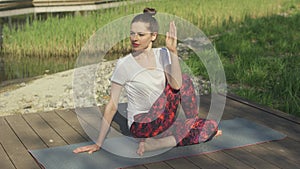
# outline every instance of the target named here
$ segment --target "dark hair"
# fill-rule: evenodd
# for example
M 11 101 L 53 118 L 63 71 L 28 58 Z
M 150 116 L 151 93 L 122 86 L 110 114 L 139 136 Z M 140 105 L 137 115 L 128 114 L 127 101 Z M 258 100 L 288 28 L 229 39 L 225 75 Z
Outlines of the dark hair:
M 134 17 L 131 23 L 131 24 L 137 22 L 149 23 L 149 30 L 152 32 L 158 32 L 159 28 L 158 23 L 156 19 L 154 17 L 156 13 L 156 10 L 153 8 L 145 8 L 143 11 L 143 13 L 138 15 Z

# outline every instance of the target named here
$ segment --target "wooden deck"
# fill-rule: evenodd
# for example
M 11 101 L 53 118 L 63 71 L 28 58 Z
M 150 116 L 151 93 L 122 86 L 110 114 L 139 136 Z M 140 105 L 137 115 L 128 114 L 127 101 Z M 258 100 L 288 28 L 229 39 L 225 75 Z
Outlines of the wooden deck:
M 22 2 L 19 1 L 15 3 L 6 5 L 0 0 L 0 19 L 6 17 L 10 17 L 20 15 L 32 14 L 45 13 L 69 12 L 90 11 L 92 11 L 102 9 L 112 8 L 124 5 L 143 2 L 149 1 L 151 0 L 128 0 L 124 1 L 108 0 L 98 0 L 93 3 L 89 0 L 90 1 L 81 0 L 75 1 L 77 0 L 67 2 L 67 1 L 53 0 L 54 1 L 43 0 L 40 2 L 33 2 L 32 4 L 32 1 L 26 0 L 26 3 L 22 1 Z M 44 2 L 43 4 L 42 1 Z
M 274 141 L 256 145 L 226 150 L 208 154 L 182 158 L 157 163 L 147 164 L 129 168 L 132 169 L 183 169 L 187 168 L 191 169 L 206 168 L 239 168 L 264 168 L 262 169 L 284 168 L 293 169 L 300 168 L 300 133 L 300 119 L 277 111 L 266 111 L 267 109 L 254 105 L 250 105 L 231 99 L 227 99 L 226 108 L 222 119 L 228 119 L 236 117 L 242 117 L 270 127 L 287 135 L 287 138 L 279 141 Z M 85 134 L 78 121 L 74 110 L 66 110 L 62 111 L 56 111 L 31 114 L 19 115 L 0 117 L 0 169 L 36 169 L 40 168 L 39 166 L 27 151 L 29 149 L 38 149 L 65 145 L 89 141 L 89 137 Z M 206 111 L 209 107 L 209 97 L 201 97 L 201 108 Z

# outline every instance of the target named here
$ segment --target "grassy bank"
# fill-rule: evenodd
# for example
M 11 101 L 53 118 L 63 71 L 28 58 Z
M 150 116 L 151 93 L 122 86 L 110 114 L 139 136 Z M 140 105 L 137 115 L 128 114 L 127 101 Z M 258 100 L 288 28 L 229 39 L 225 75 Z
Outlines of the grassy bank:
M 300 81 L 299 77 L 300 49 L 299 45 L 300 39 L 300 25 L 299 14 L 300 0 L 254 0 L 250 1 L 230 0 L 192 0 L 188 1 L 178 0 L 156 0 L 149 2 L 90 12 L 84 15 L 41 15 L 36 18 L 29 16 L 24 24 L 15 28 L 4 24 L 2 57 L 5 62 L 6 75 L 9 79 L 40 75 L 48 70 L 52 73 L 72 68 L 81 48 L 92 34 L 106 24 L 120 17 L 139 12 L 146 6 L 154 7 L 160 12 L 176 15 L 191 22 L 205 32 L 212 40 L 222 60 L 225 69 L 226 77 L 230 85 L 230 91 L 253 101 L 293 114 L 300 116 L 300 96 L 299 91 Z M 191 61 L 195 71 L 201 74 L 202 68 L 195 61 Z
M 231 84 L 231 91 L 243 97 L 296 115 L 300 116 L 300 13 L 286 17 L 278 15 L 256 19 L 249 18 L 242 22 L 241 26 L 222 36 L 216 39 L 216 48 L 222 57 L 227 77 L 227 81 Z

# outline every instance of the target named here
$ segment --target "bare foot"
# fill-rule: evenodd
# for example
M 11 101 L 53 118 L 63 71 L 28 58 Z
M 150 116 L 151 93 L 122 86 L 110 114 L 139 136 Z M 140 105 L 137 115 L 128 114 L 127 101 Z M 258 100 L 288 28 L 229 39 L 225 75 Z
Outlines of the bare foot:
M 174 136 L 168 136 L 170 137 L 166 137 L 157 139 L 151 138 L 147 138 L 144 142 L 140 142 L 137 151 L 136 151 L 138 155 L 143 156 L 144 152 L 157 150 L 160 149 L 169 147 L 173 147 L 177 144 L 175 139 Z M 222 135 L 222 130 L 218 130 L 214 137 L 215 138 Z
M 136 152 L 139 156 L 142 156 L 145 151 L 145 142 L 141 142 L 140 141 L 139 146 Z
M 137 154 L 141 156 L 145 153 L 144 152 L 157 150 L 160 149 L 169 147 L 173 147 L 176 146 L 176 141 L 174 137 L 172 136 L 168 136 L 170 137 L 158 138 L 160 139 L 148 138 L 144 141 L 146 142 L 140 142 L 137 150 Z
M 222 135 L 222 130 L 218 130 L 215 136 L 213 137 L 217 137 Z
M 145 150 L 147 151 L 151 151 L 159 149 L 165 147 L 163 146 L 165 138 L 155 139 L 151 138 L 147 138 L 145 142 Z

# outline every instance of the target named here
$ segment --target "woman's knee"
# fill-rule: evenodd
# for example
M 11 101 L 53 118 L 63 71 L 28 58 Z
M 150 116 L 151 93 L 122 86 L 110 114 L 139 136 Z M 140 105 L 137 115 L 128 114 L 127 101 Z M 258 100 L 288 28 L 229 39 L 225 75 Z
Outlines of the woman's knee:
M 204 124 L 206 128 L 212 131 L 217 131 L 218 129 L 218 124 L 216 120 L 211 119 L 207 119 L 205 122 L 205 124 Z
M 190 76 L 186 74 L 183 74 L 182 77 L 182 83 L 183 81 L 181 89 L 188 88 L 190 88 L 192 86 L 193 88 L 193 82 Z
M 191 82 L 192 81 L 189 75 L 187 74 L 182 74 L 182 80 L 187 82 Z
M 147 125 L 142 123 L 138 123 L 134 122 L 131 126 L 130 128 L 130 132 L 133 137 L 138 138 L 145 138 L 149 137 L 150 132 L 151 133 L 150 129 L 152 129 L 147 126 Z

